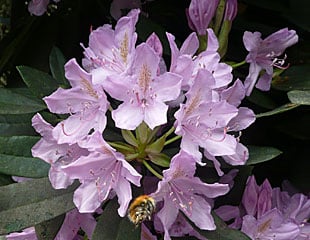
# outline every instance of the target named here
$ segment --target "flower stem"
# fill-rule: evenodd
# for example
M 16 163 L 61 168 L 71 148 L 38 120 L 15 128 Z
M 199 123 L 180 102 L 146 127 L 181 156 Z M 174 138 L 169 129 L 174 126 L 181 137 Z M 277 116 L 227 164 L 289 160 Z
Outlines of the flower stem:
M 164 147 L 165 146 L 175 141 L 176 141 L 182 137 L 179 135 L 176 136 L 168 140 L 164 143 Z
M 244 61 L 237 63 L 231 65 L 232 68 L 234 69 L 243 65 L 247 63 L 246 62 L 244 59 Z
M 146 160 L 144 160 L 142 161 L 145 167 L 155 176 L 160 179 L 164 179 L 162 178 L 164 177 L 157 172 L 148 164 Z
M 166 138 L 167 137 L 175 131 L 175 127 L 172 126 L 165 134 Z

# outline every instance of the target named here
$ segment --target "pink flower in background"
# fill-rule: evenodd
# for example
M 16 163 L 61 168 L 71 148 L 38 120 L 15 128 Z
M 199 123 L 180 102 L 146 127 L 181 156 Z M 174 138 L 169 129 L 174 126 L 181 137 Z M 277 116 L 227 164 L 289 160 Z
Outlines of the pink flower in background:
M 32 125 L 35 129 L 42 137 L 32 148 L 32 155 L 39 158 L 43 160 L 51 165 L 49 172 L 49 179 L 53 187 L 56 189 L 66 188 L 73 183 L 73 180 L 69 178 L 67 174 L 62 170 L 62 167 L 74 161 L 80 157 L 80 156 L 88 154 L 88 150 L 80 148 L 77 144 L 68 145 L 70 144 L 58 144 L 56 139 L 55 139 L 52 134 L 54 127 L 48 123 L 43 119 L 38 112 L 32 119 Z
M 123 155 L 117 152 L 104 141 L 100 132 L 96 132 L 92 135 L 87 137 L 86 140 L 79 143 L 80 146 L 87 149 L 90 153 L 86 156 L 82 156 L 73 163 L 63 167 L 64 172 L 72 179 L 78 179 L 82 183 L 75 192 L 73 200 L 80 213 L 92 213 L 107 199 L 111 191 L 114 191 L 118 197 L 118 201 L 120 205 L 118 211 L 120 216 L 124 216 L 128 207 L 130 201 L 132 197 L 130 182 L 137 186 L 140 186 L 141 175 L 125 160 Z
M 214 230 L 216 227 L 211 212 L 211 205 L 207 199 L 214 198 L 226 194 L 229 190 L 228 185 L 219 183 L 209 184 L 203 182 L 198 178 L 194 176 L 196 168 L 196 159 L 191 155 L 182 150 L 172 158 L 169 169 L 168 169 L 163 172 L 163 179 L 158 184 L 158 189 L 151 196 L 158 202 L 163 201 L 163 206 L 160 211 L 156 214 L 163 225 L 165 240 L 170 239 L 169 232 L 178 215 L 179 210 L 183 212 L 195 225 L 201 229 L 208 230 Z
M 263 91 L 268 91 L 270 88 L 274 66 L 280 68 L 285 68 L 285 55 L 283 59 L 277 58 L 282 55 L 287 48 L 293 45 L 298 42 L 298 36 L 294 30 L 288 30 L 288 28 L 284 28 L 263 39 L 261 37 L 261 32 L 254 32 L 254 33 L 246 31 L 243 36 L 243 40 L 245 47 L 249 53 L 246 58 L 246 62 L 250 64 L 249 73 L 244 82 L 246 89 L 246 95 L 249 96 L 253 90 L 254 86 L 259 89 Z M 259 76 L 261 70 L 264 70 L 263 74 Z
M 310 217 L 310 201 L 309 197 L 299 193 L 290 196 L 288 192 L 282 191 L 278 188 L 273 189 L 267 179 L 259 186 L 257 184 L 254 176 L 250 176 L 243 194 L 241 206 L 232 206 L 224 205 L 214 211 L 224 220 L 227 221 L 235 220 L 229 227 L 240 229 L 253 239 L 263 239 L 267 240 L 271 239 L 288 240 L 304 240 L 309 239 L 310 226 L 308 222 L 307 222 Z
M 51 112 L 61 114 L 69 113 L 71 115 L 66 119 L 58 124 L 53 131 L 53 135 L 59 144 L 66 143 L 75 143 L 87 136 L 91 129 L 97 130 L 103 132 L 106 126 L 106 112 L 109 104 L 102 87 L 93 83 L 92 75 L 84 71 L 78 64 L 75 59 L 71 59 L 65 66 L 65 71 L 66 77 L 69 81 L 72 87 L 69 89 L 65 89 L 59 88 L 49 96 L 44 98 L 44 100 Z
M 181 81 L 181 76 L 168 72 L 166 72 L 161 75 L 157 75 L 160 59 L 158 55 L 154 51 L 148 44 L 143 43 L 137 47 L 135 56 L 131 70 L 132 74 L 122 78 L 109 76 L 103 85 L 105 90 L 114 98 L 123 101 L 123 102 L 117 109 L 112 112 L 112 117 L 117 127 L 124 129 L 133 130 L 144 121 L 151 129 L 167 122 L 167 115 L 168 105 L 165 104 L 166 101 L 170 101 L 175 99 L 180 95 Z
M 50 0 L 31 0 L 28 4 L 28 10 L 30 13 L 31 14 L 37 16 L 42 16 L 47 10 L 47 8 L 50 2 Z M 56 3 L 60 1 L 61 0 L 52 0 Z
M 195 31 L 200 35 L 205 35 L 208 27 L 211 21 L 215 14 L 219 1 L 220 0 L 191 0 L 190 6 L 189 7 L 186 13 L 187 13 L 188 24 L 190 28 L 194 31 Z
M 31 0 L 28 5 L 28 11 L 32 14 L 37 16 L 41 16 L 42 15 L 46 12 L 47 8 L 48 5 L 50 1 L 48 0 Z

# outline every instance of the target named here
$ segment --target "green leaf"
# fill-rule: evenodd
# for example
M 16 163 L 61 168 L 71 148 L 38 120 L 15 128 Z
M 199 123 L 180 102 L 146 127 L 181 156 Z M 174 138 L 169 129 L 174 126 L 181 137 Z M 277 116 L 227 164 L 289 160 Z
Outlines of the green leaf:
M 263 162 L 268 161 L 280 155 L 282 152 L 276 148 L 272 147 L 260 146 L 248 146 L 249 152 L 249 158 L 246 163 L 246 165 L 250 165 L 257 164 Z
M 0 173 L 1 173 L 14 176 L 19 176 L 33 178 L 39 178 L 47 176 L 49 171 L 50 165 L 43 161 L 37 158 L 27 157 L 14 156 L 10 155 L 0 154 Z
M 25 96 L 18 94 L 13 92 L 8 89 L 2 88 L 0 88 L 0 114 L 17 114 L 34 113 L 44 109 L 46 109 L 46 106 L 41 102 L 43 101 L 34 100 Z
M 65 214 L 63 214 L 47 221 L 45 221 L 35 226 L 35 229 L 38 240 L 45 240 L 54 239 L 58 232 L 61 227 L 64 220 Z
M 57 81 L 59 85 L 64 87 L 65 88 L 69 86 L 69 84 L 66 78 L 65 77 L 65 73 L 64 66 L 66 62 L 66 60 L 60 49 L 54 46 L 51 51 L 50 55 L 49 56 L 49 62 L 50 68 L 53 78 Z
M 195 224 L 190 221 L 184 213 L 180 211 L 182 215 L 186 218 L 193 228 L 200 234 L 205 237 L 209 240 L 250 240 L 250 238 L 245 234 L 238 230 L 234 229 L 228 227 L 225 222 L 221 219 L 214 213 L 212 213 L 216 227 L 216 230 L 210 231 L 202 230 L 198 228 Z
M 49 95 L 58 88 L 58 84 L 56 80 L 48 74 L 39 70 L 30 67 L 24 66 L 17 66 L 17 70 L 18 70 L 23 80 L 26 84 L 31 92 L 32 92 L 34 96 L 38 97 L 40 99 L 48 95 Z
M 11 177 L 11 176 L 6 175 L 2 174 L 0 174 L 0 186 L 3 186 L 13 183 L 13 181 Z
M 277 107 L 277 106 L 273 99 L 265 93 L 254 89 L 249 97 L 247 97 L 248 100 L 253 103 L 261 107 L 263 107 L 267 109 L 273 109 Z
M 37 158 L 33 158 L 31 155 L 31 149 L 34 144 L 39 140 L 39 137 L 29 136 L 14 136 L 12 137 L 0 137 L 0 172 L 4 174 L 16 176 L 20 176 L 32 178 L 39 178 L 47 176 L 50 166 L 45 162 Z
M 0 135 L 3 136 L 24 135 L 33 135 L 36 133 L 31 125 L 31 120 L 33 116 L 33 114 L 2 114 L 4 115 L 0 115 Z
M 306 91 L 294 90 L 287 93 L 289 99 L 292 103 L 304 105 L 310 105 L 310 91 Z
M 54 218 L 64 213 L 69 211 L 75 207 L 72 201 L 73 196 L 73 192 L 76 188 L 78 184 L 74 184 L 66 189 L 54 190 L 50 184 L 48 177 L 19 183 L 11 184 L 6 186 L 0 187 L 0 234 L 5 234 L 26 228 Z
M 99 218 L 98 222 L 92 237 L 92 240 L 111 240 L 136 239 L 140 239 L 140 227 L 135 227 L 135 225 L 131 223 L 127 217 L 121 218 L 118 214 L 117 210 L 119 206 L 115 198 L 109 201 L 104 209 L 102 214 Z
M 284 71 L 281 75 L 276 77 L 272 82 L 272 87 L 276 89 L 284 91 L 299 90 L 310 90 L 310 75 L 309 71 L 310 67 L 310 64 L 304 64 L 306 65 L 294 66 L 293 66 Z
M 300 106 L 299 104 L 289 103 L 286 104 L 281 106 L 270 111 L 258 114 L 256 114 L 256 118 L 264 117 L 269 116 L 275 115 L 281 113 L 288 111 L 297 107 Z

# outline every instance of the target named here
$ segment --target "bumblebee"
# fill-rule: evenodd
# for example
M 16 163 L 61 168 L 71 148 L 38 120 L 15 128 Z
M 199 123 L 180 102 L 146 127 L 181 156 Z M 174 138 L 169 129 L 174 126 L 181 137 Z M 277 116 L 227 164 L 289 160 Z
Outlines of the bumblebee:
M 128 211 L 128 217 L 132 223 L 133 222 L 136 226 L 137 225 L 141 223 L 145 220 L 151 220 L 151 216 L 152 214 L 155 210 L 155 200 L 151 197 L 147 195 L 142 195 L 138 197 L 130 204 Z

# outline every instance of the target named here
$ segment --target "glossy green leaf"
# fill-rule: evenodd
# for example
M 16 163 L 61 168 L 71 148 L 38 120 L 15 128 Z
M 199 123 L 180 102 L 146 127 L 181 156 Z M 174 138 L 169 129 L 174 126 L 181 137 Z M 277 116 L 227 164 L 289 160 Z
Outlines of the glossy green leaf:
M 20 94 L 15 93 L 12 91 L 8 89 L 2 88 L 0 88 L 0 114 L 17 114 L 34 113 L 47 108 L 46 107 L 42 101 L 32 99 L 27 97 Z
M 249 158 L 246 163 L 246 165 L 250 165 L 257 164 L 259 163 L 268 161 L 280 155 L 282 152 L 276 148 L 272 147 L 262 146 L 248 146 L 249 154 Z
M 305 65 L 296 66 L 292 66 L 286 70 L 281 75 L 276 77 L 272 82 L 272 87 L 276 89 L 285 91 L 298 90 L 310 90 L 310 75 L 309 71 L 310 67 L 310 63 Z
M 66 62 L 66 60 L 60 49 L 54 46 L 51 51 L 49 58 L 49 62 L 51 73 L 54 79 L 56 79 L 56 80 L 60 86 L 67 87 L 70 85 L 65 77 L 65 73 L 64 66 Z
M 6 186 L 0 187 L 0 234 L 6 234 L 10 232 L 18 231 L 25 228 L 36 225 L 40 223 L 54 218 L 74 208 L 75 207 L 72 201 L 73 195 L 73 191 L 77 188 L 77 183 L 64 190 L 57 190 L 53 189 L 47 177 L 19 183 L 11 184 Z
M 48 95 L 49 95 L 58 88 L 58 84 L 56 80 L 48 74 L 39 70 L 30 67 L 24 66 L 18 66 L 17 69 L 19 72 L 23 80 L 33 94 L 35 96 L 39 98 L 40 99 Z
M 294 90 L 287 93 L 289 99 L 292 103 L 304 105 L 310 105 L 310 91 L 306 91 Z
M 47 176 L 50 165 L 43 161 L 37 158 L 33 158 L 31 155 L 31 149 L 34 144 L 39 140 L 39 137 L 29 136 L 15 136 L 11 137 L 0 137 L 0 173 L 10 175 L 27 177 L 32 178 L 39 178 Z
M 272 99 L 265 93 L 258 90 L 254 89 L 249 97 L 247 97 L 248 100 L 253 103 L 261 107 L 268 109 L 273 109 L 277 107 L 277 106 L 276 102 Z
M 264 117 L 269 116 L 270 116 L 282 113 L 293 109 L 301 105 L 298 104 L 290 103 L 287 104 L 283 105 L 270 111 L 262 113 L 256 114 L 256 118 Z
M 54 239 L 58 232 L 61 227 L 65 217 L 65 215 L 63 214 L 54 218 L 43 222 L 35 226 L 35 229 L 38 240 L 43 240 Z
M 31 120 L 33 116 L 32 112 L 31 114 L 1 114 L 0 117 L 0 136 L 4 136 L 23 135 L 34 135 L 35 131 L 31 125 Z
M 127 217 L 121 218 L 118 214 L 117 210 L 119 206 L 117 201 L 114 199 L 109 201 L 104 209 L 102 214 L 99 218 L 98 222 L 92 237 L 92 240 L 111 240 L 136 239 L 140 239 L 140 227 L 136 227 L 131 223 Z

